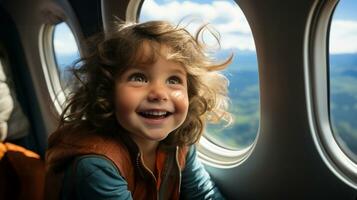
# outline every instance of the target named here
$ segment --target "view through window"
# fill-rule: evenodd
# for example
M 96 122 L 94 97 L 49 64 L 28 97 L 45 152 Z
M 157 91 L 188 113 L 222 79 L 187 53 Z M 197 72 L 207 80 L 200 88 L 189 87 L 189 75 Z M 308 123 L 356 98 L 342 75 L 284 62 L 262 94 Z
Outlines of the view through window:
M 250 28 L 246 19 L 243 13 L 237 4 L 232 0 L 197 0 L 191 1 L 177 0 L 173 1 L 163 0 L 146 0 L 143 4 L 140 13 L 139 21 L 158 20 L 168 20 L 175 24 L 183 20 L 182 24 L 186 26 L 185 21 L 193 20 L 192 27 L 201 25 L 207 22 L 211 24 L 221 35 L 221 48 L 215 56 L 218 61 L 223 61 L 233 53 L 234 57 L 233 63 L 224 72 L 230 81 L 229 90 L 229 95 L 231 99 L 230 111 L 232 112 L 235 118 L 234 124 L 226 128 L 222 125 L 208 125 L 206 133 L 207 138 L 213 142 L 223 147 L 231 149 L 241 149 L 251 145 L 257 134 L 259 123 L 260 112 L 259 107 L 259 86 L 257 60 L 255 46 Z M 196 30 L 189 25 L 189 30 Z M 210 41 L 208 37 L 207 41 Z
M 67 93 L 70 88 L 69 87 L 71 75 L 69 68 L 76 60 L 80 58 L 80 56 L 77 44 L 73 34 L 68 25 L 64 22 L 63 22 L 56 25 L 54 29 L 53 36 L 53 42 L 54 52 L 56 60 L 57 65 L 57 69 L 62 89 Z
M 340 145 L 346 152 L 352 152 L 352 155 L 357 155 L 357 74 L 357 1 L 353 0 L 344 0 L 339 2 L 333 15 L 330 32 L 329 45 L 329 61 L 330 95 L 330 117 L 333 130 Z

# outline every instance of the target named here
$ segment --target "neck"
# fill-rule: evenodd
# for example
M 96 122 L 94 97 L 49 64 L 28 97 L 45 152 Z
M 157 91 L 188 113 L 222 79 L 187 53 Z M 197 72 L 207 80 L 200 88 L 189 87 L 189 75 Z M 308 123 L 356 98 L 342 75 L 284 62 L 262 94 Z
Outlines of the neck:
M 138 146 L 140 151 L 144 156 L 151 155 L 156 155 L 156 150 L 158 146 L 159 142 L 155 141 L 147 141 L 137 140 L 133 139 L 134 141 Z

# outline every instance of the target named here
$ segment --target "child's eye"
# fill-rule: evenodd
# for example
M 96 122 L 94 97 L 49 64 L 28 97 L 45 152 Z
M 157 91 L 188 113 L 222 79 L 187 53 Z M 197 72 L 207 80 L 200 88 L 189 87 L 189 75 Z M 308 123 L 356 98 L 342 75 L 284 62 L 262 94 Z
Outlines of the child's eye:
M 130 75 L 128 79 L 129 81 L 136 82 L 147 82 L 147 79 L 145 75 L 141 73 L 135 73 L 131 75 Z
M 182 79 L 180 77 L 176 76 L 171 76 L 167 81 L 168 84 L 182 84 Z

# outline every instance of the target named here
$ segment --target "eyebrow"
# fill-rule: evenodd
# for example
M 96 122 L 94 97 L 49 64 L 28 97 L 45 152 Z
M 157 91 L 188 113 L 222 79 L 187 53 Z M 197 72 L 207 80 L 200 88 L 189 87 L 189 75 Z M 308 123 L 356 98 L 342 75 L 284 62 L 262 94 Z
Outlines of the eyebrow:
M 181 69 L 182 68 L 179 68 L 171 70 L 172 72 L 177 73 L 184 75 L 187 75 L 187 72 L 186 71 Z
M 170 72 L 176 73 L 184 75 L 187 75 L 187 72 L 185 70 L 178 67 L 174 67 L 174 69 L 170 69 Z M 128 69 L 128 70 L 132 69 L 133 70 L 139 70 L 146 71 L 150 69 L 146 67 L 148 66 L 142 65 L 135 65 L 137 66 L 133 66 L 129 68 Z

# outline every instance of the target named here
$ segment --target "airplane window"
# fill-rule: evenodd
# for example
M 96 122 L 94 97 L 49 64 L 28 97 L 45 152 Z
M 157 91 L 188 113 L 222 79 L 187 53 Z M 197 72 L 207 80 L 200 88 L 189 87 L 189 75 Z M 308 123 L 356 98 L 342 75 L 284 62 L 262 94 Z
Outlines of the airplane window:
M 69 85 L 70 73 L 69 68 L 73 63 L 75 61 L 80 58 L 78 47 L 75 39 L 73 34 L 68 25 L 64 22 L 63 22 L 56 25 L 54 29 L 53 36 L 53 42 L 54 52 L 56 60 L 58 73 L 60 81 L 62 88 L 65 92 L 69 89 L 70 83 Z
M 43 25 L 40 32 L 40 53 L 43 71 L 44 73 L 48 90 L 55 107 L 59 114 L 62 112 L 62 106 L 66 99 L 66 94 L 68 94 L 70 90 L 70 76 L 69 67 L 76 60 L 80 57 L 78 47 L 76 41 L 72 32 L 69 27 L 64 21 L 60 23 L 55 25 Z
M 357 12 L 357 1 L 351 0 L 345 0 L 339 2 L 333 15 L 330 31 L 329 46 L 329 67 L 330 89 L 330 118 L 333 131 L 341 148 L 350 156 L 357 158 L 357 105 Z
M 208 22 L 221 34 L 221 48 L 215 56 L 218 60 L 223 60 L 229 57 L 233 53 L 234 59 L 231 65 L 224 72 L 230 82 L 229 89 L 229 93 L 231 100 L 230 110 L 233 114 L 235 118 L 234 124 L 224 130 L 222 125 L 208 125 L 206 133 L 206 138 L 216 144 L 227 149 L 234 150 L 241 150 L 251 145 L 256 137 L 258 131 L 260 111 L 259 108 L 259 87 L 257 58 L 253 36 L 247 21 L 243 13 L 237 4 L 232 0 L 193 0 L 189 1 L 181 0 L 170 1 L 164 0 L 148 0 L 143 2 L 140 13 L 139 21 L 156 20 L 168 20 L 176 24 L 182 20 L 185 25 L 185 19 L 194 20 L 187 29 L 193 30 L 196 23 L 199 25 Z

